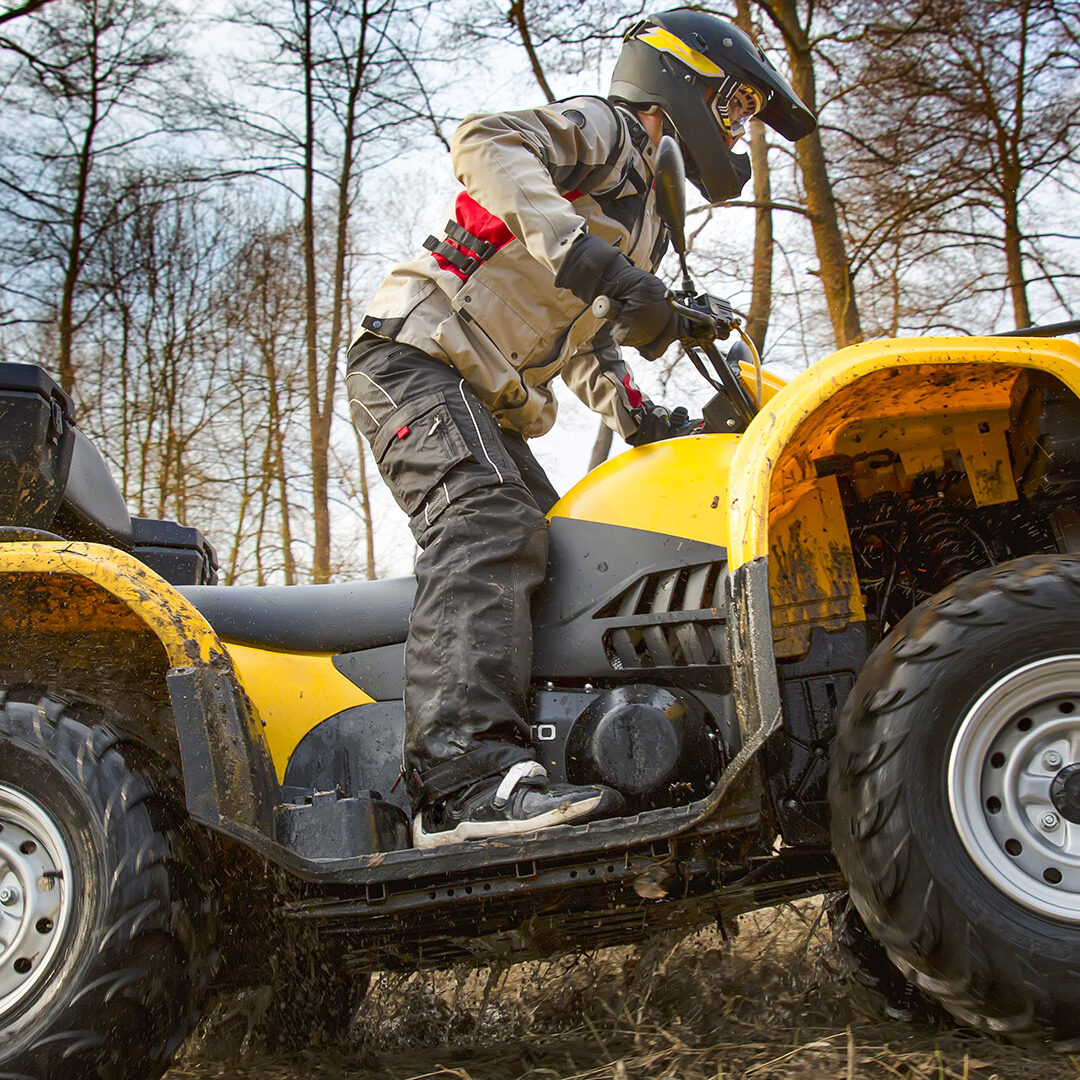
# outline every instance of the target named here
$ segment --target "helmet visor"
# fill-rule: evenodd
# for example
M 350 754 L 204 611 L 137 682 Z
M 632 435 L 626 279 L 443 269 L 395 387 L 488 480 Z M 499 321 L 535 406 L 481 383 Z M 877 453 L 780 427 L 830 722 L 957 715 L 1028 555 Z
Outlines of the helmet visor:
M 743 135 L 750 120 L 761 111 L 765 104 L 765 96 L 756 86 L 728 77 L 722 84 L 710 101 L 711 108 L 722 131 L 731 145 Z

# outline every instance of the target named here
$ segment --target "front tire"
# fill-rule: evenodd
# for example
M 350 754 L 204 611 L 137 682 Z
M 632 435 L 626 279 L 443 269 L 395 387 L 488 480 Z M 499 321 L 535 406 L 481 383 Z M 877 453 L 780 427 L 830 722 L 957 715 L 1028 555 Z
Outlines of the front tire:
M 1033 556 L 968 576 L 909 613 L 872 653 L 842 711 L 832 757 L 830 781 L 834 847 L 859 914 L 905 976 L 964 1022 L 1017 1041 L 1080 1034 L 1080 556 Z
M 32 703 L 4 699 L 0 691 L 0 1075 L 39 1078 L 138 1080 L 159 1076 L 193 1024 L 214 963 L 212 896 L 197 874 L 198 844 L 165 798 L 159 768 L 136 747 L 124 747 L 110 729 L 47 698 Z

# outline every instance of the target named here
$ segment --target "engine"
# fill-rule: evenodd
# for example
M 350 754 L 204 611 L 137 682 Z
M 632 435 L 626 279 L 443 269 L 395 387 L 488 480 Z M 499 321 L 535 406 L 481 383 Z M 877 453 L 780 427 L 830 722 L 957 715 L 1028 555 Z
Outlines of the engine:
M 550 684 L 535 694 L 532 736 L 551 779 L 581 784 L 601 783 L 620 791 L 632 812 L 684 804 L 704 796 L 715 782 L 726 759 L 724 733 L 734 721 L 726 695 L 697 694 L 678 688 L 635 683 L 601 691 L 591 688 L 559 690 Z

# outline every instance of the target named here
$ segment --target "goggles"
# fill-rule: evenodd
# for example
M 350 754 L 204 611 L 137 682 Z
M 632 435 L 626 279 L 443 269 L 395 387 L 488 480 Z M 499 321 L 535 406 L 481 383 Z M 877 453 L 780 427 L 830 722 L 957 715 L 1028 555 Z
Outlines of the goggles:
M 723 132 L 729 137 L 732 144 L 743 135 L 750 120 L 764 107 L 765 99 L 761 91 L 753 85 L 741 82 L 733 77 L 727 77 L 710 101 L 710 105 Z

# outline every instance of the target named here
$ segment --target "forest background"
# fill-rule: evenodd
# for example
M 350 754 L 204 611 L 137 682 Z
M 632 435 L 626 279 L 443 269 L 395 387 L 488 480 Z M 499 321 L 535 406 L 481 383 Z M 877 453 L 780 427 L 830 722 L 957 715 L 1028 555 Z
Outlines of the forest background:
M 42 363 L 76 399 L 79 424 L 102 448 L 135 513 L 193 524 L 212 538 L 225 582 L 291 583 L 408 573 L 415 548 L 348 419 L 343 390 L 344 353 L 384 272 L 442 226 L 455 186 L 447 150 L 454 126 L 465 113 L 534 106 L 575 93 L 604 93 L 623 31 L 647 8 L 631 0 L 181 0 L 0 0 L 0 360 Z M 769 365 L 787 378 L 839 346 L 882 336 L 985 333 L 1080 316 L 1080 2 L 1010 0 L 735 0 L 716 10 L 752 31 L 820 119 L 820 132 L 792 146 L 755 122 L 748 143 L 755 176 L 740 200 L 718 208 L 690 201 L 691 268 L 700 287 L 732 299 Z M 614 450 L 594 416 L 562 392 L 560 422 L 533 447 L 561 491 Z M 673 350 L 657 364 L 633 363 L 640 382 L 657 399 L 699 410 L 708 393 Z

